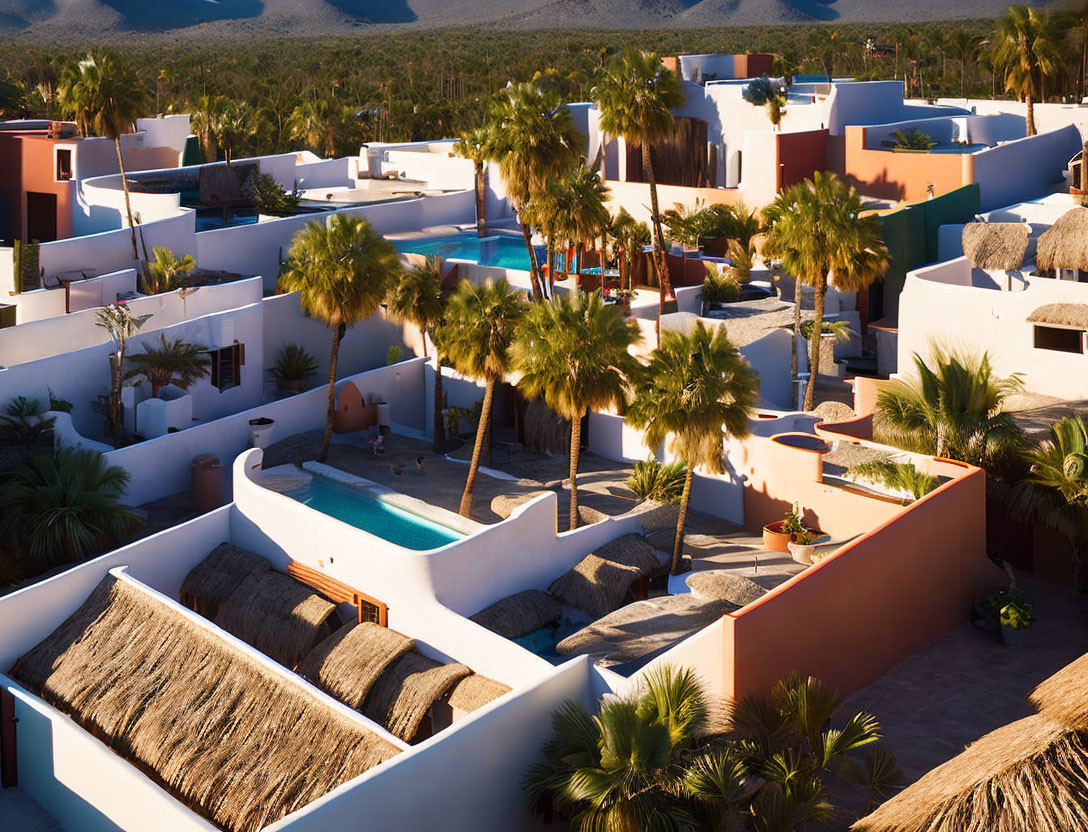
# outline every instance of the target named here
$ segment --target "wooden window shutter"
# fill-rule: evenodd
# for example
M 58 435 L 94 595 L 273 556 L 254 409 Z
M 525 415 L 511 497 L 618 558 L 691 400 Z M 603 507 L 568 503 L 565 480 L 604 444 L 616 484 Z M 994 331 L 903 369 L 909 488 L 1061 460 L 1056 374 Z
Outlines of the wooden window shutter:
M 211 384 L 218 389 L 220 386 L 220 379 L 219 356 L 218 351 L 209 351 L 208 355 L 211 361 Z

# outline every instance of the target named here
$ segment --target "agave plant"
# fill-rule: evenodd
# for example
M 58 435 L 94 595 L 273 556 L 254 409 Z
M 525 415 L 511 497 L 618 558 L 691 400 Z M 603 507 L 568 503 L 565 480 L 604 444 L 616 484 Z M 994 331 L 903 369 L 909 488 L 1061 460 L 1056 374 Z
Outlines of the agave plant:
M 269 372 L 277 384 L 277 388 L 281 395 L 295 395 L 305 391 L 307 379 L 318 371 L 318 363 L 300 343 L 288 343 L 283 346 L 278 354 L 275 362 Z
M 23 396 L 17 396 L 6 405 L 4 415 L 0 417 L 0 438 L 28 447 L 33 446 L 54 425 L 55 417 L 42 417 L 43 410 L 38 399 L 34 399 Z

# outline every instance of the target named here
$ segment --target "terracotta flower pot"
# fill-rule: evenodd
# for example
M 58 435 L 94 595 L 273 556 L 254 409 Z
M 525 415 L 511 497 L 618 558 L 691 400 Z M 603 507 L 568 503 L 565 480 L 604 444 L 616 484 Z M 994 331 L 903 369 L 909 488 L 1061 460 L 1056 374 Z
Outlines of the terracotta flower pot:
M 768 550 L 785 553 L 789 551 L 788 547 L 791 537 L 790 533 L 781 531 L 784 521 L 776 521 L 776 522 L 768 524 L 763 527 L 763 539 L 764 545 Z

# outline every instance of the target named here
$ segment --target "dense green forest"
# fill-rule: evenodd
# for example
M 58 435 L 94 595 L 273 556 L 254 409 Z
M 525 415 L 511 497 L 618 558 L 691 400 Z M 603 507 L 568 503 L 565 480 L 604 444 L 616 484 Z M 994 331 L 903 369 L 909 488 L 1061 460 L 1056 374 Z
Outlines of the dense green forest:
M 863 78 L 904 78 L 909 96 L 933 97 L 966 93 L 987 97 L 1004 94 L 1001 68 L 995 74 L 987 39 L 995 22 L 966 20 L 924 24 L 869 24 L 642 31 L 559 31 L 437 30 L 329 38 L 198 43 L 160 39 L 122 47 L 147 84 L 157 112 L 192 112 L 198 116 L 193 129 L 200 134 L 201 112 L 234 107 L 242 124 L 235 137 L 235 154 L 279 152 L 306 144 L 321 152 L 351 153 L 365 140 L 416 140 L 456 134 L 481 120 L 491 95 L 509 81 L 528 80 L 539 72 L 570 101 L 588 98 L 596 69 L 623 46 L 634 45 L 666 54 L 713 52 L 771 52 L 780 57 L 775 71 L 785 74 L 828 71 Z M 0 44 L 5 59 L 0 69 L 0 117 L 61 117 L 54 91 L 63 66 L 87 51 L 91 44 L 49 45 L 12 41 Z M 1073 19 L 1055 21 L 1064 67 L 1050 79 L 1046 97 L 1081 94 L 1084 26 Z

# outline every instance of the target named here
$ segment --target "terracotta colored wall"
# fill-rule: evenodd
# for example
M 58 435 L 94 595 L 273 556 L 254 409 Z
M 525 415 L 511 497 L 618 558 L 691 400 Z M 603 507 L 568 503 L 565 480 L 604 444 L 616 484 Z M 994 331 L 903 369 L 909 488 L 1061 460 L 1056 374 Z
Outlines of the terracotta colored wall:
M 772 72 L 774 56 L 767 53 L 751 53 L 741 56 L 735 56 L 738 62 L 743 59 L 745 74 L 736 73 L 735 77 L 740 78 L 754 78 L 763 75 L 770 75 Z
M 967 619 L 972 601 L 1001 583 L 1003 576 L 986 558 L 985 505 L 985 474 L 978 469 L 935 463 L 945 473 L 957 472 L 959 477 L 904 509 L 831 557 L 804 572 L 739 613 L 724 617 L 725 688 L 728 694 L 739 697 L 763 691 L 789 670 L 816 676 L 848 696 L 909 655 Z
M 825 170 L 828 131 L 825 129 L 799 132 L 775 133 L 778 170 L 778 189 L 782 190 L 811 177 L 815 171 Z
M 69 181 L 58 182 L 55 178 L 55 163 L 54 146 L 57 141 L 43 137 L 34 136 L 25 138 L 22 143 L 22 163 L 23 167 L 22 180 L 22 189 L 24 194 L 22 208 L 24 221 L 26 216 L 25 193 L 30 192 L 50 193 L 57 195 L 57 240 L 72 236 L 72 196 L 75 182 Z
M 866 149 L 865 144 L 866 126 L 851 125 L 846 128 L 845 176 L 848 180 L 866 194 L 893 200 L 918 201 L 927 198 L 927 184 L 935 185 L 935 196 L 974 182 L 974 159 L 970 154 L 948 153 L 899 153 L 888 150 Z
M 877 398 L 881 389 L 894 383 L 892 380 L 858 376 L 853 380 L 854 392 L 853 410 L 860 416 L 872 415 L 875 411 Z

